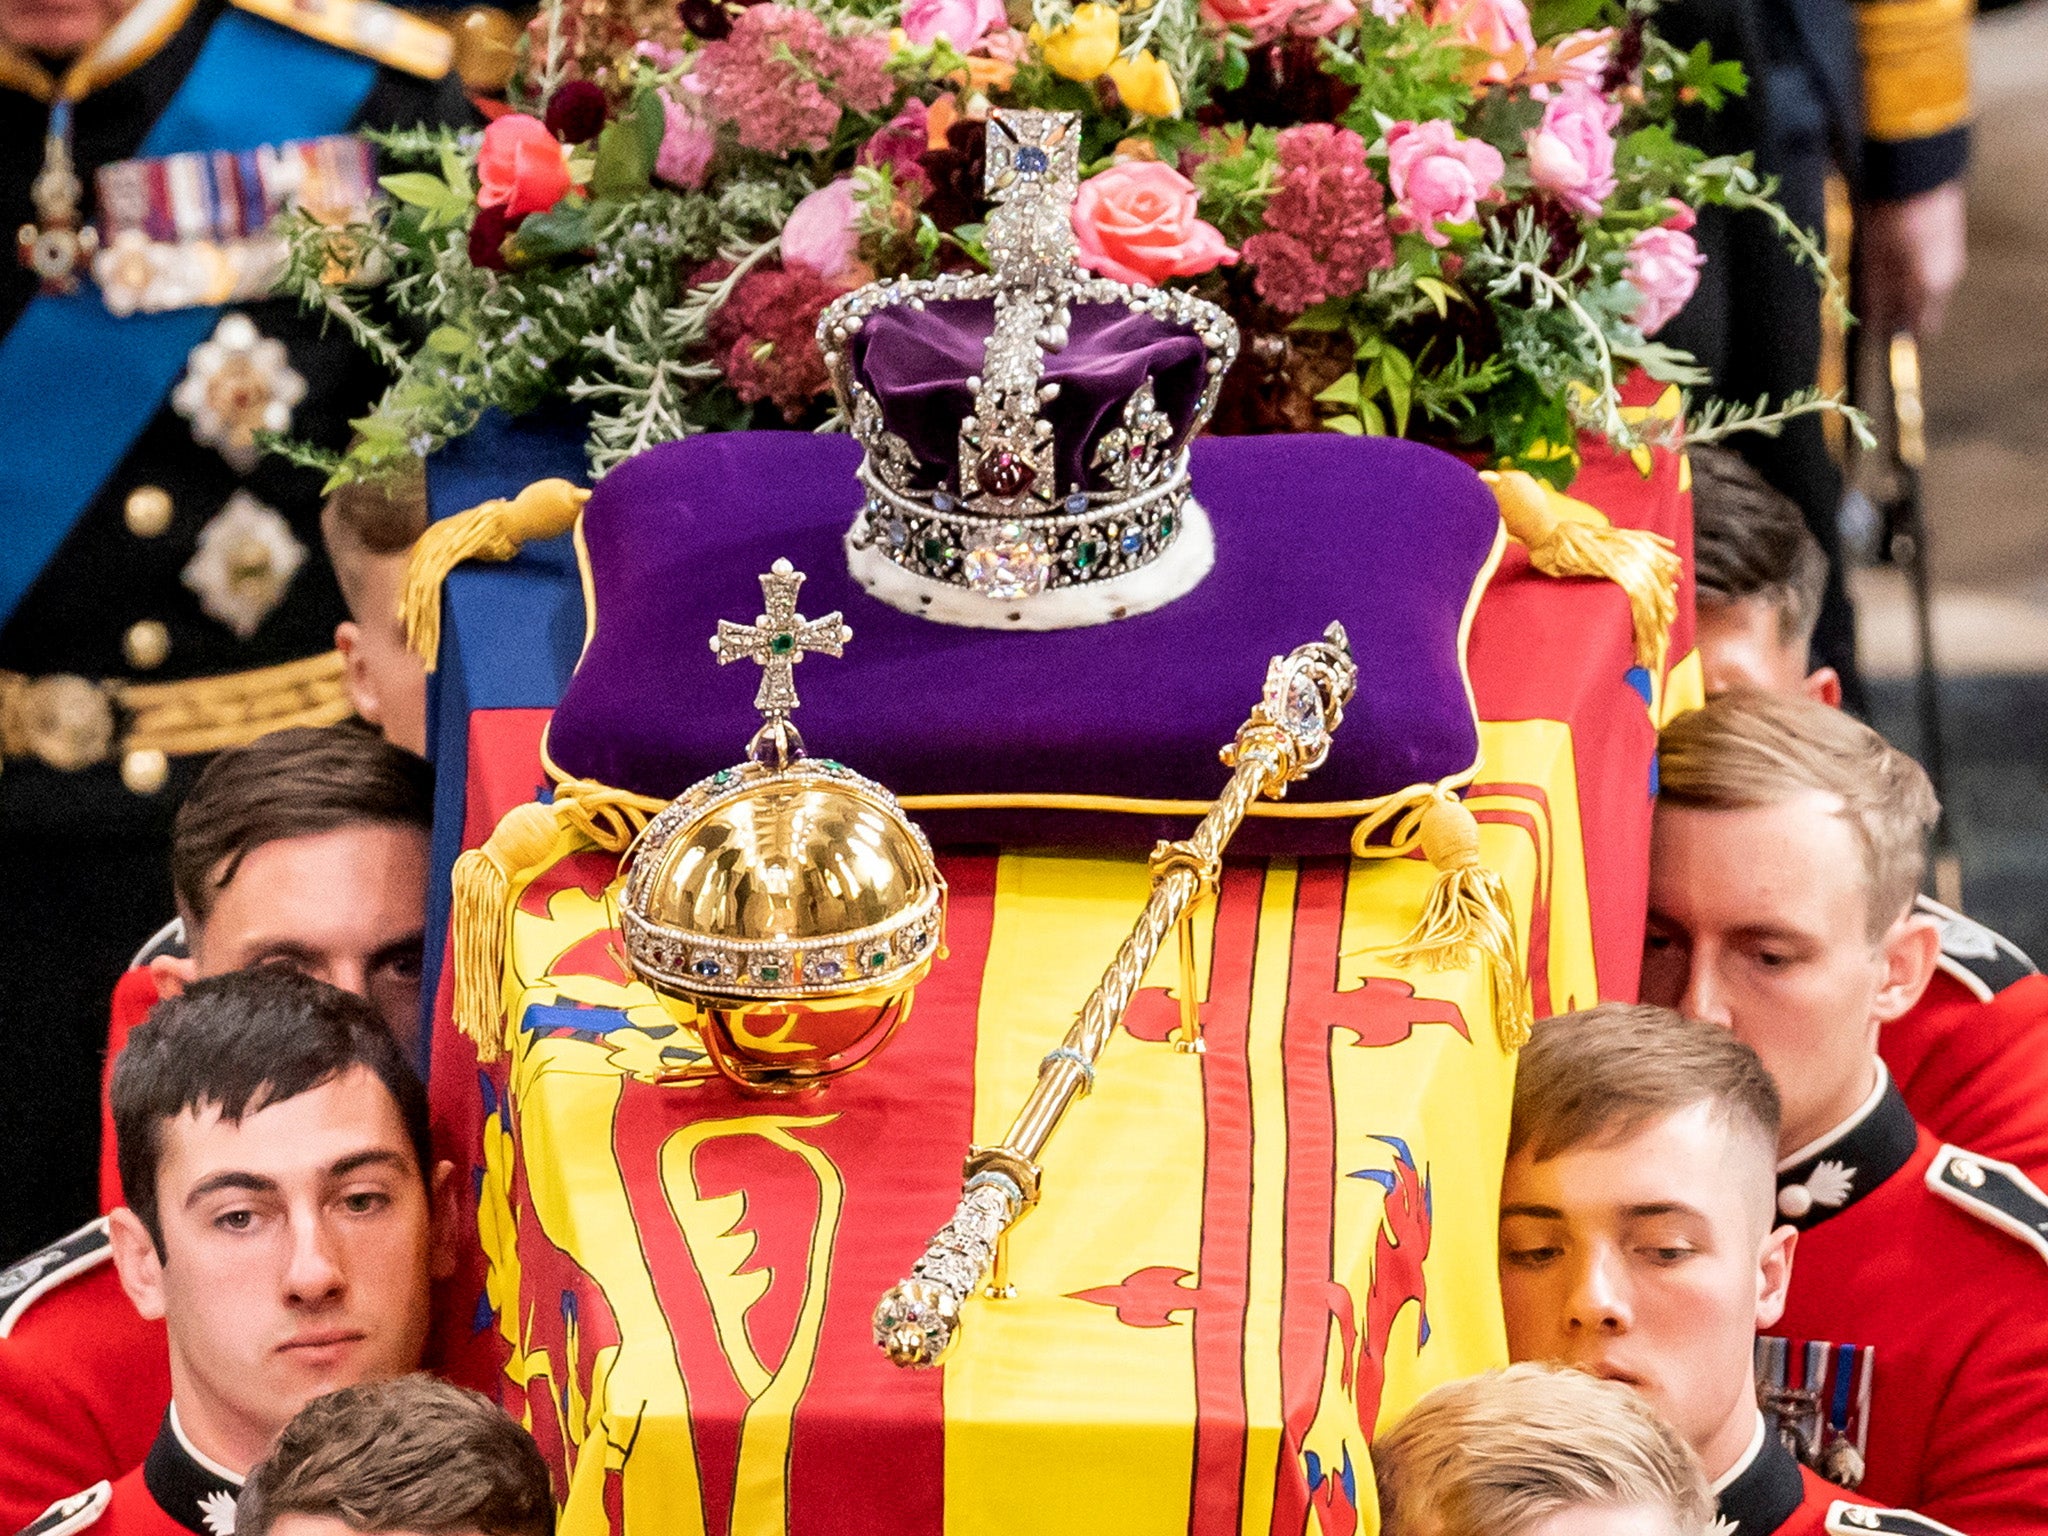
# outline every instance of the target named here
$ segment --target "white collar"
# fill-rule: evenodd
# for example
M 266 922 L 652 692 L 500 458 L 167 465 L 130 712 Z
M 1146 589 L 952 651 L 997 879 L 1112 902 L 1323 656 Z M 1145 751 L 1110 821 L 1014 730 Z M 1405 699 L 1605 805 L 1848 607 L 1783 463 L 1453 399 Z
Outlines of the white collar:
M 245 1484 L 245 1476 L 232 1471 L 211 1458 L 197 1448 L 183 1429 L 174 1400 L 168 1412 L 169 1425 L 180 1447 L 192 1460 L 206 1471 L 238 1488 Z
M 1746 1450 L 1728 1470 L 1712 1482 L 1710 1490 L 1716 1499 L 1754 1464 L 1765 1443 L 1766 1427 L 1762 1412 L 1756 1414 L 1754 1429 Z
M 1827 1132 L 1779 1160 L 1776 1171 L 1782 1173 L 1810 1159 L 1845 1137 L 1869 1118 L 1883 1101 L 1891 1084 L 1890 1072 L 1882 1059 L 1877 1059 L 1875 1084 L 1866 1099 L 1849 1117 Z

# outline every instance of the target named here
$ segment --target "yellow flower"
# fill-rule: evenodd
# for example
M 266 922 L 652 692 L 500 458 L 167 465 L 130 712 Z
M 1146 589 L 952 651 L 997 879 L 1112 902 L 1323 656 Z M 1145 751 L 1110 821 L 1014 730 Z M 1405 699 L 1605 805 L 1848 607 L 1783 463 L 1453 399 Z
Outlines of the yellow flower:
M 1170 71 L 1150 50 L 1141 50 L 1134 59 L 1118 58 L 1108 66 L 1106 72 L 1116 87 L 1124 105 L 1132 114 L 1157 118 L 1173 118 L 1179 115 L 1182 105 L 1177 85 Z
M 1119 13 L 1110 5 L 1093 0 L 1076 7 L 1071 22 L 1049 32 L 1034 24 L 1029 37 L 1039 46 L 1047 66 L 1065 77 L 1082 82 L 1094 80 L 1112 66 L 1121 44 Z

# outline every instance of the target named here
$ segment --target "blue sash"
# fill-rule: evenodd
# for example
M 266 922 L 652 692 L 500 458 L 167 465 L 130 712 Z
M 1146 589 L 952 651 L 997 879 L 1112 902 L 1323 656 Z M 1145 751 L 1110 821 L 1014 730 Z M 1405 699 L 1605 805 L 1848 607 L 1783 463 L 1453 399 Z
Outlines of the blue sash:
M 219 323 L 220 306 L 117 317 L 107 313 L 96 287 L 88 283 L 72 294 L 35 297 L 0 343 L 0 624 L 6 621 L 157 412 L 185 367 L 188 355 Z M 346 130 L 375 82 L 376 64 L 232 9 L 215 23 L 186 79 L 139 149 L 144 158 L 200 150 L 237 150 Z

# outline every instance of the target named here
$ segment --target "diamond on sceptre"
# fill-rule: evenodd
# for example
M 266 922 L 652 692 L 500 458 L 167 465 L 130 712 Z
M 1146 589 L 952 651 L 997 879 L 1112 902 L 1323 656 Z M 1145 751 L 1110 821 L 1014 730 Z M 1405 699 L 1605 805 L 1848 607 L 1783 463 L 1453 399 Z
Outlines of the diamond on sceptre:
M 754 704 L 764 717 L 764 731 L 786 722 L 799 703 L 793 680 L 793 667 L 812 651 L 838 658 L 853 635 L 837 610 L 813 621 L 796 612 L 797 594 L 806 577 L 780 558 L 760 579 L 766 609 L 751 626 L 721 619 L 710 645 L 720 665 L 744 658 L 753 660 L 764 669 Z

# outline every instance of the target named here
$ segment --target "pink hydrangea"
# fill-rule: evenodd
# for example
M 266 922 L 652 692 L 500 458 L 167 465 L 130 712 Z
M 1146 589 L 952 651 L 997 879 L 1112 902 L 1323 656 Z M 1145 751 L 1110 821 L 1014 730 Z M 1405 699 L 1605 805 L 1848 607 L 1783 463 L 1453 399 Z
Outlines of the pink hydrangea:
M 1646 337 L 1656 333 L 1685 306 L 1697 288 L 1700 270 L 1705 261 L 1692 236 L 1679 228 L 1668 226 L 1639 231 L 1632 241 L 1627 255 L 1626 278 L 1642 297 L 1630 317 Z
M 1497 195 L 1506 164 L 1499 150 L 1481 140 L 1461 138 L 1449 121 L 1438 119 L 1425 122 L 1402 121 L 1387 131 L 1389 182 L 1394 208 L 1392 227 L 1399 232 L 1420 232 L 1431 245 L 1442 247 L 1450 242 L 1438 226 L 1474 222 L 1479 202 Z
M 1266 203 L 1262 231 L 1246 240 L 1241 255 L 1255 269 L 1255 286 L 1261 297 L 1285 314 L 1297 314 L 1325 300 L 1357 292 L 1369 271 L 1391 265 L 1393 253 L 1386 222 L 1384 189 L 1367 164 L 1365 142 L 1354 132 L 1325 122 L 1286 128 L 1277 137 L 1281 189 Z
M 887 37 L 868 31 L 835 36 L 818 13 L 791 5 L 764 3 L 741 9 L 727 38 L 704 45 L 697 57 L 695 76 L 703 82 L 709 106 L 717 118 L 735 125 L 741 145 L 773 156 L 826 149 L 845 110 L 871 114 L 885 109 L 895 92 L 887 70 Z
M 1585 85 L 1567 84 L 1547 103 L 1540 125 L 1525 136 L 1532 182 L 1576 213 L 1590 217 L 1598 216 L 1606 198 L 1616 190 L 1614 129 L 1621 119 L 1621 107 Z

